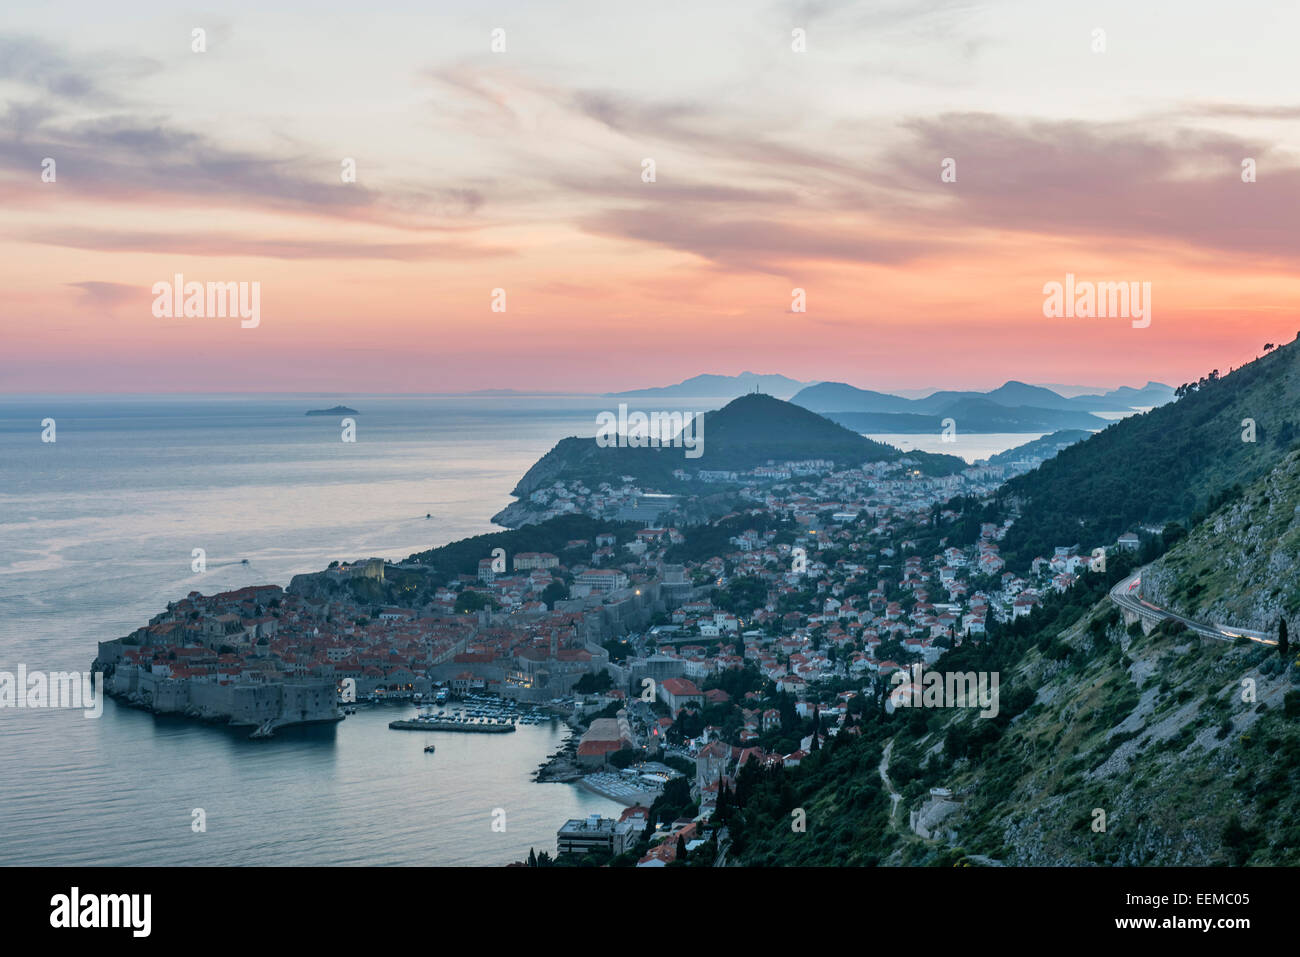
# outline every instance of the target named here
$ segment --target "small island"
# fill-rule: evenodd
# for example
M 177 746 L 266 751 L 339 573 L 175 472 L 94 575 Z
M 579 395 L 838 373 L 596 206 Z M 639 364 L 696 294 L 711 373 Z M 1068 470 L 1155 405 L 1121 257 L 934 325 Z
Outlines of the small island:
M 307 416 L 342 415 L 355 415 L 360 413 L 356 410 L 341 405 L 328 409 L 310 410 L 305 413 Z

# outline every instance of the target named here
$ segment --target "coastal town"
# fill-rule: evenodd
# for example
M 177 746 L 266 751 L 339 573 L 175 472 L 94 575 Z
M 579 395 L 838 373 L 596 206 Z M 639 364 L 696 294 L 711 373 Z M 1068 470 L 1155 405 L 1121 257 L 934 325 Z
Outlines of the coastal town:
M 1062 545 L 1018 573 L 1006 568 L 998 544 L 1013 520 L 980 524 L 974 545 L 954 545 L 934 531 L 961 518 L 947 503 L 989 495 L 1008 475 L 1038 463 L 977 464 L 954 476 L 924 476 L 905 459 L 837 470 L 832 462 L 777 462 L 748 476 L 730 476 L 744 505 L 706 525 L 672 525 L 675 498 L 663 495 L 641 510 L 642 489 L 584 504 L 604 518 L 610 507 L 641 517 L 545 552 L 490 550 L 473 569 L 436 583 L 432 568 L 419 560 L 336 562 L 323 572 L 296 576 L 287 589 L 265 584 L 208 596 L 193 591 L 127 637 L 101 643 L 96 668 L 106 674 L 108 694 L 132 706 L 251 728 L 255 738 L 289 725 L 342 720 L 354 704 L 397 699 L 419 703 L 480 697 L 541 707 L 574 727 L 574 738 L 538 771 L 537 781 L 578 783 L 629 808 L 620 818 L 561 822 L 556 855 L 595 854 L 601 862 L 635 853 L 640 866 L 668 865 L 710 839 L 708 822 L 747 764 L 795 766 L 829 736 L 854 732 L 854 717 L 878 700 L 891 674 L 916 664 L 931 665 L 950 647 L 1030 612 L 1048 590 L 1067 591 L 1090 556 L 1076 544 Z M 1112 547 L 1133 548 L 1140 540 L 1130 533 Z

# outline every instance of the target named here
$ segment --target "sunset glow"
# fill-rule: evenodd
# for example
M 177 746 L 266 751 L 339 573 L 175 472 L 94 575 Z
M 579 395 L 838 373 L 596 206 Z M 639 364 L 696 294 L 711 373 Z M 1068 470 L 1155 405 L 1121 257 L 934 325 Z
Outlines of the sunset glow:
M 1291 44 L 1300 15 L 1247 2 L 1226 20 L 1208 3 L 1148 5 L 1078 4 L 1075 17 L 1024 3 L 887 4 L 868 16 L 852 4 L 769 5 L 742 13 L 667 2 L 650 9 L 598 3 L 486 4 L 469 16 L 405 3 L 381 13 L 330 2 L 275 14 L 238 1 L 207 17 L 167 9 L 125 23 L 97 3 L 17 4 L 0 35 L 0 278 L 3 282 L 1 391 L 605 390 L 662 384 L 702 372 L 763 371 L 879 389 L 932 387 L 989 388 L 1009 378 L 1100 386 L 1183 381 L 1295 337 L 1300 179 Z M 1065 275 L 1152 283 L 1154 322 L 1144 330 L 1113 319 L 1044 319 L 1042 286 Z M 255 330 L 222 318 L 154 318 L 150 287 L 178 273 L 198 281 L 260 282 L 263 319 Z M 1105 24 L 1107 51 L 1089 49 L 1094 25 Z M 807 313 L 791 313 L 792 289 L 806 289 Z M 807 53 L 791 52 L 794 27 L 807 30 Z M 193 28 L 206 29 L 206 53 L 190 49 Z M 956 160 L 956 182 L 940 181 L 944 158 Z M 506 290 L 507 311 L 491 311 L 493 289 Z M 1242 182 L 1243 159 L 1256 160 L 1257 181 Z M 41 181 L 45 157 L 57 161 L 56 181 Z M 355 159 L 356 183 L 341 181 L 340 168 Z M 643 159 L 655 160 L 655 182 L 642 181 Z M 496 28 L 505 30 L 506 50 L 489 48 Z

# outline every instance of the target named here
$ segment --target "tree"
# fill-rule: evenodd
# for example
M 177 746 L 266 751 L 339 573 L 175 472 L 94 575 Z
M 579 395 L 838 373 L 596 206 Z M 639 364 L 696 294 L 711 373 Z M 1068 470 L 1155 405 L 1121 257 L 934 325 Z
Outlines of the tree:
M 499 606 L 489 593 L 466 589 L 461 592 L 457 599 L 455 609 L 460 614 L 477 612 L 485 607 L 495 609 Z
M 546 586 L 541 595 L 541 599 L 550 609 L 554 610 L 555 603 L 568 598 L 568 589 L 564 583 L 554 580 Z
M 1289 658 L 1289 641 L 1286 622 L 1284 618 L 1279 622 L 1278 641 L 1278 648 L 1280 655 L 1283 659 Z
M 676 861 L 678 862 L 685 863 L 687 859 L 687 850 L 685 841 L 683 836 L 679 834 L 676 851 Z
M 609 689 L 612 685 L 612 679 L 607 671 L 585 672 L 574 686 L 574 690 L 582 694 L 596 693 Z
M 530 848 L 527 864 L 530 867 L 537 867 L 537 856 L 534 848 Z

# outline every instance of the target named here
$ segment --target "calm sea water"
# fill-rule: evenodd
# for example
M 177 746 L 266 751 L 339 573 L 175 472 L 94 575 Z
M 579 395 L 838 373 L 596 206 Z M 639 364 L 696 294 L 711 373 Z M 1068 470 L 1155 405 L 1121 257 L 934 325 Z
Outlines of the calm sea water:
M 442 397 L 331 395 L 327 396 L 163 397 L 0 397 L 0 669 L 86 670 L 100 641 L 125 634 L 192 589 L 210 593 L 256 583 L 286 584 L 294 573 L 319 570 L 332 561 L 378 556 L 392 559 L 490 529 L 489 517 L 510 502 L 509 490 L 532 463 L 566 435 L 592 435 L 596 415 L 611 401 L 587 396 Z M 242 732 L 126 709 L 110 701 L 97 721 L 77 712 L 0 709 L 0 861 L 6 864 L 378 864 L 497 865 L 525 857 L 530 846 L 554 852 L 554 830 L 569 817 L 617 812 L 621 806 L 572 785 L 531 783 L 530 774 L 563 740 L 563 726 L 526 726 L 505 737 L 390 732 L 386 722 L 414 712 L 410 707 L 364 708 L 337 726 L 281 731 L 270 741 L 250 742 Z M 304 411 L 339 404 L 357 409 L 357 443 L 343 443 L 338 417 L 305 417 Z M 206 549 L 208 571 L 196 576 L 189 568 L 193 548 Z M 41 421 L 56 419 L 57 442 L 41 443 Z M 206 812 L 206 833 L 190 829 L 195 807 Z M 495 810 L 505 811 L 505 833 L 491 830 Z M 682 402 L 678 408 L 709 408 L 717 403 Z
M 945 441 L 940 433 L 903 434 L 870 433 L 867 437 L 896 447 L 905 451 L 920 451 L 960 456 L 969 463 L 988 458 L 1003 451 L 1034 441 L 1049 433 L 1042 432 L 1022 433 L 963 433 L 959 431 L 949 441 Z

